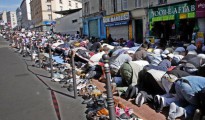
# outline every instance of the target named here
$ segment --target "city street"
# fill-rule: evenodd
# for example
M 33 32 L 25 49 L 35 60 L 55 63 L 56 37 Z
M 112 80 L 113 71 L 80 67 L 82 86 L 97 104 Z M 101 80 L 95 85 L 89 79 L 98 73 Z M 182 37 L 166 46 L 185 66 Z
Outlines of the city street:
M 86 106 L 81 104 L 83 100 L 79 97 L 76 99 L 74 99 L 72 93 L 69 93 L 67 89 L 61 87 L 60 83 L 51 82 L 49 78 L 50 74 L 42 69 L 36 68 L 31 66 L 32 64 L 29 57 L 28 58 L 24 58 L 17 52 L 12 48 L 9 47 L 9 43 L 0 37 L 0 64 L 1 68 L 0 73 L 0 116 L 0 120 L 82 120 L 86 119 L 85 114 Z

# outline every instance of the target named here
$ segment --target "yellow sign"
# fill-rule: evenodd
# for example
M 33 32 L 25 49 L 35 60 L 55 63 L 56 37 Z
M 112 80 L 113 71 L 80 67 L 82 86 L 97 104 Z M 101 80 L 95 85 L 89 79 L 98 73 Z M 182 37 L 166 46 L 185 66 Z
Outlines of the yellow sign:
M 183 13 L 179 15 L 179 18 L 182 19 L 186 19 L 187 18 L 187 14 L 185 13 Z
M 129 39 L 130 41 L 133 37 L 133 35 L 132 32 L 133 34 L 132 27 L 132 23 L 130 23 L 128 27 L 130 28 L 128 28 L 129 30 Z
M 197 38 L 204 38 L 204 33 L 202 32 L 198 32 L 197 34 Z

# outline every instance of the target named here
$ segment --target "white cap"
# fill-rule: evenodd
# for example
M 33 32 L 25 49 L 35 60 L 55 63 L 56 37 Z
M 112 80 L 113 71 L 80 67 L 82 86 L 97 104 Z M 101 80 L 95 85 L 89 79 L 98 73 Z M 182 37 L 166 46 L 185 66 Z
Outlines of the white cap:
M 197 57 L 199 57 L 203 59 L 205 59 L 205 54 L 198 54 Z
M 162 50 L 160 49 L 156 49 L 152 52 L 156 54 L 161 54 Z
M 171 53 L 167 55 L 169 57 L 173 59 L 174 57 L 175 56 Z
M 193 40 L 190 42 L 193 44 L 195 44 L 195 41 Z
M 132 50 L 128 50 L 126 51 L 130 54 L 134 54 L 136 52 Z
M 170 53 L 169 50 L 165 49 L 162 53 L 162 54 L 166 54 L 165 55 Z
M 187 54 L 197 55 L 196 51 L 189 51 Z

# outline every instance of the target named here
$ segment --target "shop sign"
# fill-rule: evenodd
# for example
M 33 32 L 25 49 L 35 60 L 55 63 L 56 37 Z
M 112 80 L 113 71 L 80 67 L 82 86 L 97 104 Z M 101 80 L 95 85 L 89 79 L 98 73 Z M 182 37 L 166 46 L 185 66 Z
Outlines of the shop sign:
M 187 14 L 183 13 L 179 15 L 179 18 L 182 19 L 186 19 L 187 18 Z
M 123 13 L 119 13 L 107 16 L 103 17 L 103 23 L 107 23 L 121 21 L 126 21 L 127 19 L 127 22 L 130 18 L 130 16 L 129 12 L 125 12 Z
M 196 13 L 197 17 L 205 17 L 205 0 L 196 0 Z
M 183 13 L 187 13 L 194 12 L 196 11 L 195 4 L 193 3 L 185 3 L 181 4 L 173 5 L 171 6 L 161 7 L 149 9 L 149 17 L 150 19 L 156 17 L 162 16 L 173 15 Z
M 119 22 L 106 23 L 105 25 L 106 27 L 119 26 L 124 25 L 128 25 L 129 22 L 127 21 L 117 21 Z
M 55 25 L 56 23 L 56 21 L 43 21 L 43 24 L 46 25 Z

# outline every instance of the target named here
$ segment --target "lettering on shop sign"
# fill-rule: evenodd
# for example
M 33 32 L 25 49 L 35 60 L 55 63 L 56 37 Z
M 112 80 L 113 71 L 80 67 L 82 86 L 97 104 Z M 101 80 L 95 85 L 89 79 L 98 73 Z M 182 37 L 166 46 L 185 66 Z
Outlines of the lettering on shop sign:
M 205 7 L 205 3 L 201 3 L 196 7 L 204 9 Z
M 121 21 L 129 20 L 130 18 L 129 12 L 124 12 L 126 13 L 120 13 L 108 16 L 103 17 L 103 23 L 108 23 L 112 22 Z
M 151 8 L 149 13 L 150 17 L 151 18 L 159 16 L 171 15 L 183 13 L 187 13 L 196 11 L 196 8 L 194 4 L 190 5 L 185 3 L 186 4 L 173 5 L 175 6 L 161 7 L 157 8 L 157 10 L 152 9 Z

